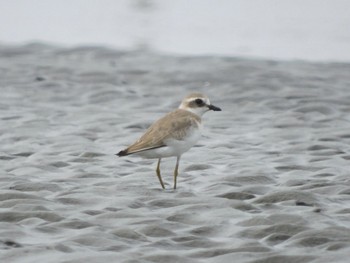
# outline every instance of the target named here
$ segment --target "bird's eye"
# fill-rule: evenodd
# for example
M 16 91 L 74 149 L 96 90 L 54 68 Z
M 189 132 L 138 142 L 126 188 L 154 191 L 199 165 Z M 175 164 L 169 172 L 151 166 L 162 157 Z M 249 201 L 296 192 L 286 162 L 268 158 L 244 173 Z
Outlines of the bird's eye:
M 198 105 L 202 105 L 203 104 L 203 100 L 198 98 L 198 99 L 195 100 L 195 103 Z

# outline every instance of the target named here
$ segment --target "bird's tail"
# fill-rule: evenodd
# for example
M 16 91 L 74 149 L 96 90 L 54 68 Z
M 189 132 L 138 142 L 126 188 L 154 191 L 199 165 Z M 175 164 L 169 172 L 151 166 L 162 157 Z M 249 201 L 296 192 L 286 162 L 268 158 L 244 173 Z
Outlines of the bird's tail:
M 124 150 L 123 150 L 116 154 L 115 155 L 119 157 L 122 157 L 130 154 L 128 152 L 127 150 L 128 149 Z

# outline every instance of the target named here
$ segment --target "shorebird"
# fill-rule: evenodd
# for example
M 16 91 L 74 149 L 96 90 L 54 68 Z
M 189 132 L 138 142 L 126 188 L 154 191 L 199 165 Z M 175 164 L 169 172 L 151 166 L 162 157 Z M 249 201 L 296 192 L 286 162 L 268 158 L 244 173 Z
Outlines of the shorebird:
M 141 137 L 135 142 L 125 149 L 116 154 L 119 157 L 135 154 L 145 158 L 157 158 L 158 162 L 156 170 L 156 174 L 163 189 L 165 189 L 160 170 L 160 165 L 162 158 L 171 157 L 177 157 L 174 173 L 174 189 L 176 189 L 179 164 L 181 156 L 184 153 L 194 146 L 201 136 L 201 130 L 202 126 L 201 121 L 201 116 L 206 112 L 210 110 L 217 111 L 221 111 L 221 109 L 211 104 L 208 97 L 200 93 L 192 93 L 184 98 L 180 104 L 179 108 L 167 114 L 151 125 Z

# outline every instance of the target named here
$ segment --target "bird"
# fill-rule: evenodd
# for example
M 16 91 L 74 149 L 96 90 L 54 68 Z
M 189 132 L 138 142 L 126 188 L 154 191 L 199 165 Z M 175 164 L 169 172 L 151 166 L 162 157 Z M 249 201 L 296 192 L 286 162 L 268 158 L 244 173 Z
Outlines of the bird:
M 158 159 L 156 170 L 156 174 L 163 189 L 165 188 L 161 175 L 160 165 L 162 158 L 171 157 L 176 157 L 176 163 L 174 171 L 174 191 L 177 187 L 178 170 L 181 156 L 197 143 L 201 136 L 202 124 L 201 118 L 203 114 L 210 110 L 215 111 L 221 111 L 221 108 L 213 105 L 207 96 L 201 93 L 196 92 L 188 95 L 184 98 L 178 108 L 170 112 L 152 124 L 139 139 L 125 149 L 118 152 L 116 155 L 120 157 L 131 155 L 138 155 L 144 158 L 153 159 Z

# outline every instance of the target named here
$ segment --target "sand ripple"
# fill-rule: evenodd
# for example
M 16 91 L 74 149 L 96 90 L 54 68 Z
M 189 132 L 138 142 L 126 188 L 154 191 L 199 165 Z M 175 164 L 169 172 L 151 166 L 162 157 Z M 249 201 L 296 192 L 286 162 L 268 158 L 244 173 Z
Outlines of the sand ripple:
M 0 262 L 120 262 L 124 263 L 151 262 L 219 262 L 266 263 L 347 262 L 350 251 L 350 183 L 349 179 L 350 141 L 350 64 L 267 61 L 212 57 L 169 57 L 139 52 L 121 52 L 104 48 L 82 47 L 67 49 L 35 44 L 21 47 L 0 46 L 0 77 L 1 81 L 0 114 L 0 182 Z M 135 158 L 116 159 L 115 153 L 138 137 L 151 122 L 176 106 L 184 95 L 193 90 L 205 91 L 223 111 L 219 113 L 208 112 L 203 119 L 207 128 L 200 143 L 182 157 L 177 191 L 172 190 L 172 175 L 175 159 L 163 160 L 162 170 L 167 190 L 161 190 L 155 174 L 155 161 Z

